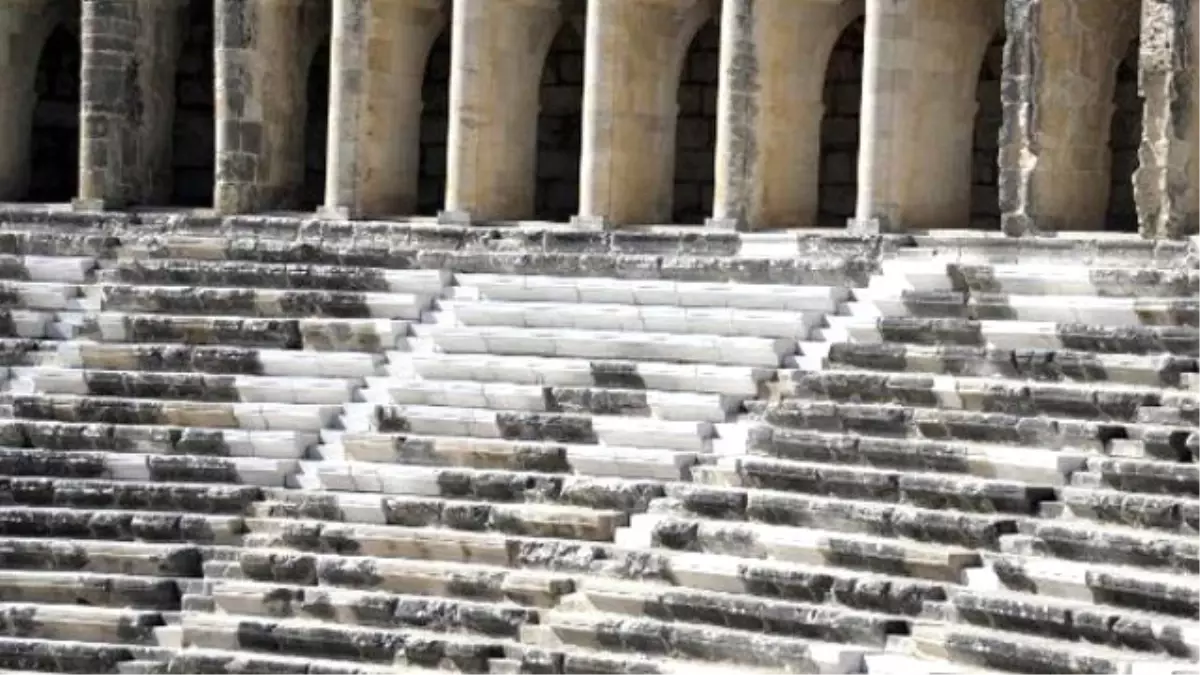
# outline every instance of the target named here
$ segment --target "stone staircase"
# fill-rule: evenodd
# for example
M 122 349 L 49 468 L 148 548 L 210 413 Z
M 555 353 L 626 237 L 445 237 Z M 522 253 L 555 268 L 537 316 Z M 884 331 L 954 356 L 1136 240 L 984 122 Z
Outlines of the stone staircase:
M 742 234 L 665 228 L 618 232 L 308 221 L 294 219 L 114 215 L 101 224 L 73 214 L 23 215 L 0 230 L 0 355 L 7 370 L 0 437 L 0 670 L 97 673 L 340 673 L 451 670 L 468 673 L 688 673 L 727 670 L 810 673 L 1193 672 L 1200 651 L 1197 468 L 1197 273 L 1190 245 L 1123 238 L 1018 240 L 968 236 L 858 238 L 839 233 Z

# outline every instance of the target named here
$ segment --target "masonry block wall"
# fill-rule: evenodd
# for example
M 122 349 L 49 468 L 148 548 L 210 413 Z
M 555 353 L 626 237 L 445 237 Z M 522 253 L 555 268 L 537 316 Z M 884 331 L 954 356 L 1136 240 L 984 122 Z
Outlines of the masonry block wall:
M 1147 237 L 1181 237 L 1198 231 L 1196 50 L 1192 46 L 1198 0 L 468 0 L 12 0 L 0 9 L 0 201 L 75 202 L 78 208 L 201 207 L 228 214 L 298 209 L 349 218 L 401 218 L 422 215 L 469 222 L 548 220 L 612 227 L 673 222 L 748 230 L 850 226 L 902 231 L 948 228 L 1002 229 L 1012 236 L 1074 230 L 1140 231 Z

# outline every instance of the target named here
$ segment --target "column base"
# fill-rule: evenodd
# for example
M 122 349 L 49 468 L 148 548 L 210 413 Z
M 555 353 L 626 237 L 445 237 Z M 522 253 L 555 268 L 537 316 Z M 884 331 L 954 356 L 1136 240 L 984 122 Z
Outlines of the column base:
M 437 223 L 445 225 L 471 226 L 472 222 L 472 218 L 470 212 L 463 210 L 450 210 L 446 211 L 439 211 L 437 215 Z
M 722 231 L 732 231 L 739 232 L 748 230 L 747 225 L 743 219 L 723 217 L 722 218 L 710 217 L 705 220 L 704 225 L 705 229 L 710 229 Z
M 1001 230 L 1006 236 L 1015 238 L 1037 236 L 1047 236 L 1053 234 L 1050 232 L 1046 232 L 1039 229 L 1034 219 L 1025 214 L 1003 214 L 1001 218 Z
M 105 211 L 105 203 L 103 199 L 89 198 L 75 198 L 70 202 L 71 210 L 75 212 L 101 212 Z
M 851 218 L 847 220 L 847 231 L 851 234 L 859 236 L 876 236 L 886 234 L 894 234 L 903 232 L 903 228 L 886 217 L 878 216 L 866 218 Z
M 605 216 L 590 216 L 576 215 L 571 217 L 570 224 L 578 229 L 590 231 L 604 231 L 613 229 L 610 221 Z
M 316 211 L 316 218 L 323 220 L 353 220 L 355 217 L 350 207 L 344 206 L 321 206 Z

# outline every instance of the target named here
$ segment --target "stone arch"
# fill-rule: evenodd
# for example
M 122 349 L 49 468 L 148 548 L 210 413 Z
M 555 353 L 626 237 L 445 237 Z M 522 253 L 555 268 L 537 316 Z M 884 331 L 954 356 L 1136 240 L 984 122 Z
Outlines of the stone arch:
M 437 214 L 442 207 L 445 198 L 447 171 L 447 141 L 449 101 L 450 51 L 450 30 L 446 28 L 440 33 L 429 52 L 422 82 L 421 95 L 422 105 L 420 123 L 418 161 L 419 165 L 417 197 L 417 213 L 424 216 Z
M 195 207 L 211 206 L 213 198 L 215 162 L 215 124 L 213 51 L 214 45 L 213 0 L 190 0 L 183 15 L 182 38 L 175 74 L 175 104 L 172 135 L 172 185 L 170 201 L 171 205 Z
M 862 73 L 865 19 L 860 16 L 849 23 L 841 32 L 829 56 L 822 98 L 824 110 L 821 124 L 817 225 L 823 227 L 843 227 L 855 215 L 859 129 L 862 88 Z
M 1126 232 L 1138 232 L 1138 219 L 1134 196 L 1133 176 L 1138 164 L 1138 154 L 1141 142 L 1143 102 L 1138 90 L 1139 39 L 1131 40 L 1126 51 L 1116 66 L 1113 99 L 1113 110 L 1109 138 L 1109 147 L 1111 155 L 1110 174 L 1111 180 L 1105 219 L 1105 229 Z
M 302 210 L 315 211 L 324 201 L 328 123 L 330 68 L 330 41 L 327 37 L 319 45 L 315 51 L 306 71 L 306 113 L 304 123 L 304 177 L 299 198 L 299 206 Z
M 34 78 L 34 96 L 29 155 L 29 180 L 25 199 L 36 202 L 70 202 L 76 195 L 78 176 L 81 46 L 77 36 L 64 24 L 60 23 L 51 31 L 43 45 L 38 60 Z
M 539 107 L 537 127 L 535 206 L 535 218 L 542 220 L 565 221 L 578 212 L 579 190 L 579 167 L 582 139 L 582 111 L 584 64 L 584 37 L 573 21 L 564 21 L 550 44 L 544 63 L 539 91 Z
M 713 199 L 714 167 L 717 123 L 716 114 L 719 67 L 720 34 L 716 22 L 709 18 L 695 33 L 682 60 L 678 83 L 672 211 L 672 223 L 701 223 L 711 214 Z
M 998 162 L 999 136 L 1003 118 L 1003 109 L 1000 91 L 1004 47 L 1006 40 L 1005 30 L 999 30 L 988 45 L 979 68 L 976 89 L 976 107 L 971 162 L 971 187 L 970 224 L 973 229 L 998 229 L 1000 225 L 1000 215 L 998 185 Z

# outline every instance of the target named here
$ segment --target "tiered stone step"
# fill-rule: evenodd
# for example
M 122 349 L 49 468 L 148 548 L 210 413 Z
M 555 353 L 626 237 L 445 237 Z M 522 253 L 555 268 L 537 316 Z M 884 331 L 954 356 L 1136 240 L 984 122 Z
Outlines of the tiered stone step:
M 506 672 L 704 672 L 704 662 L 795 668 L 794 658 L 828 672 L 856 672 L 889 634 L 907 629 L 893 610 L 946 596 L 938 586 L 871 581 L 818 568 L 747 559 L 708 570 L 708 559 L 680 555 L 673 581 L 659 555 L 612 547 L 616 531 L 722 444 L 736 445 L 743 401 L 770 393 L 777 372 L 870 269 L 847 256 L 870 247 L 850 240 L 841 255 L 776 261 L 738 253 L 738 235 L 569 234 L 501 232 L 477 240 L 470 229 L 356 226 L 355 230 L 235 219 L 214 232 L 186 224 L 109 233 L 6 231 L 0 249 L 16 257 L 70 252 L 79 272 L 58 274 L 49 262 L 21 257 L 4 283 L 14 320 L 3 344 L 13 418 L 0 422 L 6 515 L 0 519 L 0 551 L 22 590 L 0 601 L 64 607 L 74 598 L 53 589 L 64 574 L 103 579 L 110 604 L 159 579 L 171 593 L 135 611 L 181 613 L 181 623 L 162 626 L 164 654 L 121 654 L 120 672 L 373 672 L 387 668 Z M 637 647 L 652 627 L 619 616 L 613 626 L 576 623 L 580 603 L 602 602 L 600 591 L 578 590 L 598 573 L 621 583 L 656 583 L 678 595 L 640 600 L 676 611 L 672 642 L 655 651 Z M 778 625 L 724 625 L 759 609 L 776 613 Z M 716 638 L 731 645 L 760 642 L 769 650 L 703 648 L 699 640 Z M 373 623 L 364 610 L 381 602 L 393 611 Z M 521 633 L 520 623 L 551 629 Z
M 797 369 L 780 375 L 781 400 L 757 405 L 764 425 L 748 434 L 747 457 L 727 456 L 694 471 L 694 480 L 709 487 L 669 488 L 633 526 L 649 544 L 697 550 L 752 549 L 769 558 L 808 555 L 831 564 L 861 566 L 892 564 L 894 573 L 952 580 L 949 602 L 932 602 L 900 652 L 980 668 L 1034 672 L 1137 672 L 1149 668 L 1184 669 L 1196 656 L 1197 638 L 1190 623 L 1200 602 L 1196 433 L 1197 311 L 1200 274 L 1182 265 L 1182 251 L 1154 251 L 1137 265 L 1100 252 L 1037 264 L 962 242 L 952 254 L 903 249 L 846 306 L 850 316 L 831 316 L 823 340 L 802 343 Z M 953 566 L 955 551 L 978 556 Z M 862 536 L 862 543 L 843 541 L 848 532 Z

